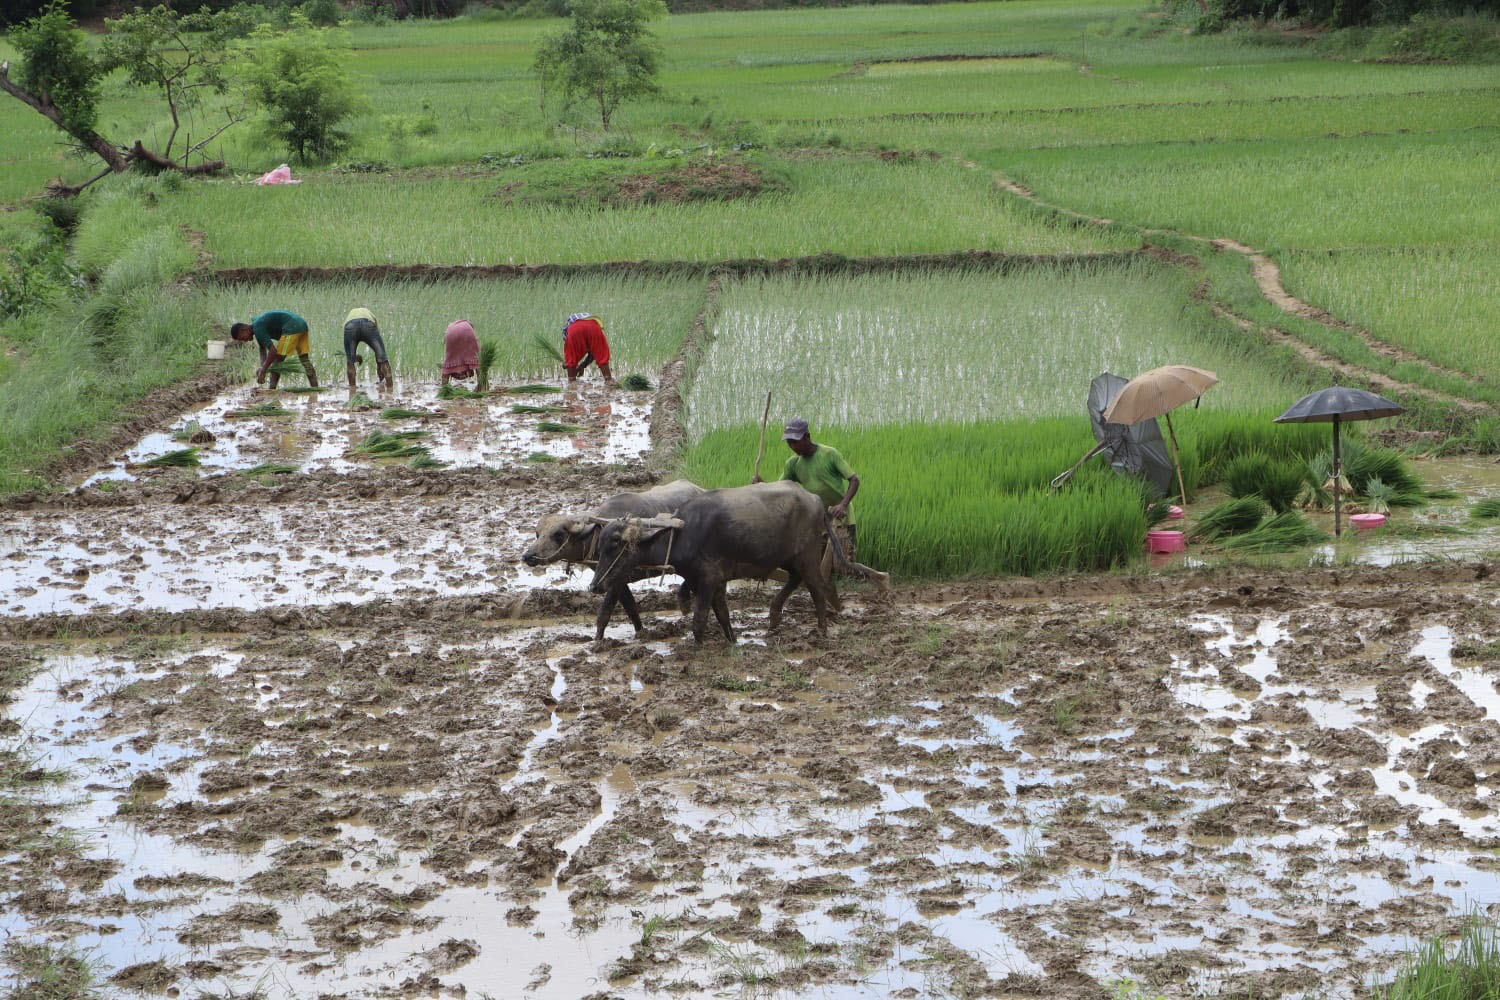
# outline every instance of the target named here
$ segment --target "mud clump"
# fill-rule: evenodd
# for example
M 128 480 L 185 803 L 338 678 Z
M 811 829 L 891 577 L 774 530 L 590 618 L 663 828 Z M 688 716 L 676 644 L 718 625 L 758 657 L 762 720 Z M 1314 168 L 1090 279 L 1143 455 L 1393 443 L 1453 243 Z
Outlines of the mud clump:
M 517 180 L 496 190 L 488 197 L 506 204 L 519 205 L 578 203 L 612 209 L 658 204 L 678 204 L 740 200 L 789 191 L 789 184 L 747 162 L 729 159 L 715 159 L 686 165 L 670 170 L 615 176 L 597 182 L 578 185 L 544 184 Z

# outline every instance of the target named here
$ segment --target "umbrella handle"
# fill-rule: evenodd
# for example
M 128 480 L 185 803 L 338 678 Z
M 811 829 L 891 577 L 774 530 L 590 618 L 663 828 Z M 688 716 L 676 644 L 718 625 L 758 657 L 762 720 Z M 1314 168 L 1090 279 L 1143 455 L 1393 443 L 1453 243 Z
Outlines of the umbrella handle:
M 1087 461 L 1101 452 L 1106 446 L 1105 442 L 1100 442 L 1081 458 L 1070 468 L 1049 482 L 1052 489 L 1058 489 L 1068 482 L 1077 470 Z

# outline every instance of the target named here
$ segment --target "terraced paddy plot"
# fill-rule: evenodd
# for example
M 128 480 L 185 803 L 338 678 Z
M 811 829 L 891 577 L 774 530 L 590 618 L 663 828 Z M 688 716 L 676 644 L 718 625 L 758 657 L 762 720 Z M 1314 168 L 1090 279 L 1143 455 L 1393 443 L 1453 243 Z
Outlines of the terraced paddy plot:
M 379 387 L 366 385 L 372 407 L 352 409 L 345 404 L 349 393 L 342 386 L 319 394 L 267 393 L 242 386 L 179 418 L 176 429 L 148 434 L 106 467 L 85 479 L 85 486 L 151 475 L 148 462 L 182 448 L 178 435 L 193 421 L 214 438 L 196 446 L 199 476 L 247 471 L 266 464 L 290 464 L 305 472 L 333 471 L 343 473 L 384 464 L 360 446 L 373 431 L 411 433 L 408 446 L 424 450 L 399 456 L 408 459 L 420 454 L 455 468 L 504 467 L 524 464 L 534 452 L 583 465 L 635 462 L 649 449 L 650 394 L 607 389 L 587 382 L 555 395 L 556 417 L 568 420 L 568 433 L 547 433 L 538 428 L 537 416 L 513 411 L 517 399 L 534 397 L 495 392 L 478 399 L 437 400 L 437 382 L 402 379 L 390 399 L 379 401 Z M 269 395 L 286 415 L 254 416 L 257 409 Z M 403 410 L 426 416 L 401 418 Z
M 219 267 L 430 263 L 463 265 L 786 257 L 823 253 L 834 247 L 849 255 L 905 254 L 980 249 L 1039 254 L 1132 246 L 1129 237 L 1053 225 L 994 190 L 986 175 L 950 161 L 885 162 L 863 157 L 778 161 L 790 191 L 741 200 L 654 204 L 601 212 L 595 208 L 511 205 L 493 196 L 502 186 L 527 179 L 529 168 L 519 167 L 501 177 L 475 180 L 386 177 L 362 180 L 318 175 L 297 187 L 271 189 L 230 182 L 208 182 L 141 215 L 202 229 Z
M 307 318 L 312 334 L 314 360 L 322 378 L 342 385 L 345 366 L 342 334 L 344 318 L 356 305 L 371 309 L 397 372 L 419 379 L 437 378 L 443 359 L 445 329 L 453 320 L 469 319 L 481 341 L 494 340 L 498 350 L 492 379 L 560 378 L 562 367 L 533 341 L 538 334 L 554 341 L 560 352 L 563 326 L 569 314 L 584 311 L 600 316 L 610 343 L 616 377 L 635 371 L 652 377 L 678 351 L 702 297 L 702 281 L 648 278 L 596 276 L 577 278 L 417 281 L 290 281 L 208 286 L 199 295 L 203 307 L 219 325 L 247 319 L 269 308 L 287 308 Z M 374 379 L 374 362 L 369 347 L 361 347 L 363 378 Z
M 585 626 L 476 624 L 461 608 L 404 619 L 401 608 L 350 608 L 348 624 L 297 633 L 137 637 L 106 642 L 6 643 L 6 724 L 23 736 L 35 770 L 6 789 L 23 836 L 0 874 L 13 902 L 0 919 L 9 942 L 80 948 L 102 982 L 265 997 L 388 996 L 392 983 L 420 976 L 426 993 L 577 999 L 606 984 L 611 996 L 766 994 L 795 998 L 1021 994 L 1062 967 L 1081 993 L 1128 979 L 1168 997 L 1318 992 L 1351 996 L 1395 969 L 1414 940 L 1441 933 L 1471 905 L 1500 891 L 1488 847 L 1500 833 L 1492 759 L 1500 739 L 1500 700 L 1483 666 L 1485 597 L 1469 584 L 1377 585 L 1351 577 L 1336 603 L 1291 588 L 1257 592 L 1258 610 L 1225 611 L 1222 584 L 1176 588 L 1168 595 L 1015 602 L 974 589 L 971 600 L 867 612 L 851 602 L 835 646 L 769 639 L 754 626 L 732 659 L 709 659 L 659 635 L 642 650 L 588 649 Z M 1060 666 L 1059 635 L 1079 636 Z
M 688 428 L 695 438 L 715 429 L 759 422 L 767 389 L 774 390 L 776 412 L 801 414 L 818 425 L 866 426 L 1082 415 L 1090 379 L 1106 370 L 1129 377 L 1164 363 L 1187 363 L 1217 371 L 1221 380 L 1202 404 L 1214 410 L 1257 409 L 1288 394 L 1288 388 L 1227 341 L 1202 329 L 1203 317 L 1188 304 L 1191 277 L 1143 262 L 1123 267 L 1082 264 L 1024 269 L 1010 272 L 915 273 L 889 277 L 766 278 L 735 283 L 725 288 L 714 324 L 714 338 L 695 375 L 688 401 Z
M 1496 317 L 1500 315 L 1500 249 L 1473 247 L 1460 250 L 1434 249 L 1401 249 L 1328 253 L 1308 252 L 1284 255 L 1283 277 L 1288 290 L 1302 299 L 1327 309 L 1339 317 L 1370 330 L 1379 339 L 1403 347 L 1440 366 L 1494 380 L 1500 377 L 1500 343 L 1495 335 Z

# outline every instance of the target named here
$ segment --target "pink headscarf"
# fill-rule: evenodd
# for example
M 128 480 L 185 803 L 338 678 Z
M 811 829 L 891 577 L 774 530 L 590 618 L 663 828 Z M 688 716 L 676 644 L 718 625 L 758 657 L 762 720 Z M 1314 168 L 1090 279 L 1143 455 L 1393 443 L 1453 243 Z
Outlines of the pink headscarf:
M 448 375 L 465 375 L 478 369 L 479 345 L 473 326 L 466 320 L 458 320 L 448 326 L 445 333 L 445 355 L 441 374 Z

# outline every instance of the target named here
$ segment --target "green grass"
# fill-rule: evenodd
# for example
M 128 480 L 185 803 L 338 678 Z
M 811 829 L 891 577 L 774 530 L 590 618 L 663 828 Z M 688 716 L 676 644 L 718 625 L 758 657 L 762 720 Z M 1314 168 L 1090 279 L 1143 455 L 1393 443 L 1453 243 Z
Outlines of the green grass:
M 376 316 L 394 368 L 404 374 L 437 378 L 442 363 L 445 327 L 456 318 L 467 317 L 494 347 L 493 378 L 560 377 L 560 365 L 538 354 L 530 340 L 536 334 L 559 340 L 565 317 L 583 306 L 601 317 L 614 354 L 625 364 L 657 368 L 677 352 L 702 297 L 702 281 L 599 276 L 510 280 L 461 280 L 426 283 L 349 281 L 206 286 L 196 295 L 200 308 L 222 324 L 276 305 L 292 309 L 307 319 L 312 333 L 314 359 L 341 355 L 343 317 L 353 305 L 364 305 Z
M 218 266 L 377 264 L 381 263 L 482 264 L 564 263 L 640 259 L 702 261 L 726 258 L 800 256 L 835 250 L 850 255 L 899 254 L 984 249 L 1029 253 L 1100 250 L 1133 245 L 1131 237 L 1055 225 L 993 189 L 985 175 L 952 162 L 885 163 L 872 158 L 796 159 L 781 163 L 791 191 L 748 200 L 645 205 L 606 212 L 588 208 L 515 207 L 489 196 L 501 186 L 496 180 L 384 177 L 353 179 L 314 174 L 301 186 L 270 189 L 207 180 L 190 193 L 142 209 L 134 225 L 173 223 L 205 231 Z M 529 168 L 521 167 L 504 182 L 522 180 Z M 900 212 L 875 210 L 881 206 L 901 206 Z
M 1178 429 L 1187 428 L 1202 412 L 1259 409 L 1269 400 L 1293 401 L 1299 394 L 1241 341 L 1215 331 L 1214 322 L 1190 301 L 1191 275 L 1147 264 L 1026 268 L 1002 275 L 985 272 L 910 273 L 897 276 L 750 279 L 729 285 L 721 294 L 712 343 L 694 374 L 687 402 L 690 435 L 760 419 L 767 389 L 773 391 L 773 411 L 782 417 L 800 415 L 818 424 L 862 425 L 1048 417 L 1083 413 L 1091 378 L 1106 370 L 1129 377 L 1162 364 L 1180 362 L 1216 370 L 1221 380 L 1203 399 L 1201 410 L 1177 414 Z
M 1476 914 L 1467 918 L 1456 946 L 1450 951 L 1442 938 L 1431 939 L 1417 948 L 1389 983 L 1372 985 L 1371 994 L 1377 1000 L 1489 1000 L 1500 995 L 1500 942 L 1495 925 L 1485 917 Z

